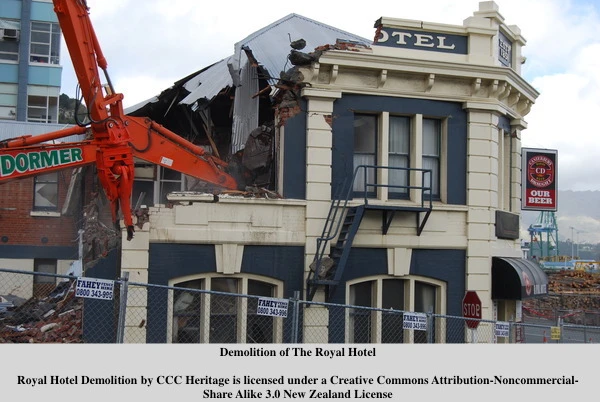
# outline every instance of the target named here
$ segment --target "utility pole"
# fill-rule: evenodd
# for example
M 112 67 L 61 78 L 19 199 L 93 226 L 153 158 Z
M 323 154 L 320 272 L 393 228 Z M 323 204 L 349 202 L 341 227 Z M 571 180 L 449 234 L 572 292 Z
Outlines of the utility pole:
M 570 226 L 571 232 L 571 260 L 574 260 L 574 227 L 572 226 Z
M 576 252 L 577 259 L 579 259 L 579 234 L 581 233 L 585 233 L 585 231 L 581 230 L 576 230 L 577 235 Z

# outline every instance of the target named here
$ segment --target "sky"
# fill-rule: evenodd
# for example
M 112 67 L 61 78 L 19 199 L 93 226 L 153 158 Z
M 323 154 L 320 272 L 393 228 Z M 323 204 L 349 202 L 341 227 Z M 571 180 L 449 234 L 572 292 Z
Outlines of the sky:
M 377 2 L 359 1 L 299 1 L 265 0 L 258 2 L 234 0 L 211 2 L 196 0 L 87 0 L 91 19 L 108 64 L 108 72 L 116 91 L 124 94 L 124 107 L 131 106 L 155 96 L 178 80 L 234 53 L 234 44 L 260 29 L 290 14 L 295 13 L 369 39 L 375 36 L 374 22 L 381 17 L 401 18 L 456 25 L 460 25 L 480 7 L 478 0 L 422 0 L 413 2 L 381 0 Z M 521 53 L 528 59 L 522 66 L 522 75 L 540 94 L 526 118 L 528 128 L 522 132 L 522 147 L 558 150 L 558 190 L 600 191 L 600 143 L 596 118 L 600 116 L 600 0 L 495 0 L 507 25 L 517 25 L 527 42 Z M 75 98 L 77 81 L 64 42 L 61 52 L 63 70 L 61 92 Z

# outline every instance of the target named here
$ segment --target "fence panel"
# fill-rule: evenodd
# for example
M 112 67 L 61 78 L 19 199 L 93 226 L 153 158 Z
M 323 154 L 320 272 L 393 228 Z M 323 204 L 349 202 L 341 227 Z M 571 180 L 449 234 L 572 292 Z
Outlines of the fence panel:
M 275 299 L 267 297 L 212 291 L 186 287 L 172 287 L 139 283 L 129 283 L 126 317 L 125 342 L 139 343 L 290 343 L 294 334 L 293 321 L 288 300 Z
M 74 277 L 43 273 L 34 274 L 30 272 L 0 269 L 0 299 L 2 303 L 0 307 L 0 343 L 83 343 L 83 314 L 84 304 L 82 299 L 74 297 Z
M 189 287 L 175 287 L 129 282 L 128 276 L 110 281 L 93 278 L 84 278 L 90 283 L 99 283 L 98 287 L 88 285 L 89 292 L 82 294 L 76 278 L 72 276 L 12 270 L 0 268 L 0 343 L 222 343 L 487 343 L 600 343 L 600 326 L 584 325 L 598 320 L 597 312 L 557 310 L 552 314 L 533 316 L 524 314 L 524 322 L 501 323 L 489 320 L 474 320 L 461 317 L 358 306 L 303 301 L 296 298 L 283 299 L 234 293 L 203 290 L 190 281 Z M 99 293 L 101 284 L 108 284 L 112 292 Z M 473 322 L 478 324 L 476 329 L 468 328 Z

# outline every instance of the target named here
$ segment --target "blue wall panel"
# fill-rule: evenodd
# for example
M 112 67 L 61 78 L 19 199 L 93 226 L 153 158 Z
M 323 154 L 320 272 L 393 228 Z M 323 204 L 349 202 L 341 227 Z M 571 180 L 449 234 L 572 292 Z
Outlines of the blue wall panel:
M 32 85 L 50 86 L 59 87 L 61 86 L 62 67 L 58 66 L 47 66 L 29 65 L 29 84 Z
M 114 295 L 114 300 L 108 300 L 92 299 L 88 298 L 84 299 L 83 330 L 83 336 L 85 343 L 115 343 L 116 341 L 119 307 L 119 294 L 120 290 L 119 286 L 115 286 Z M 86 269 L 85 277 L 113 280 L 120 278 L 120 258 L 121 254 L 118 249 L 113 249 L 104 258 L 98 259 L 94 265 Z
M 21 19 L 21 0 L 0 0 L 0 18 Z
M 25 245 L 16 245 L 2 244 L 0 247 L 0 258 L 13 259 L 27 259 L 42 258 L 68 260 L 73 260 L 78 259 L 78 247 L 43 246 Z M 1 235 L 7 235 L 10 239 L 10 234 L 5 233 Z M 5 268 L 12 268 L 10 267 L 2 267 Z
M 447 315 L 462 316 L 462 301 L 465 291 L 466 254 L 464 250 L 414 249 L 412 255 L 410 274 L 443 281 L 447 284 L 446 300 L 447 306 Z M 346 304 L 346 282 L 358 278 L 377 275 L 387 275 L 387 249 L 352 248 L 346 268 L 340 282 L 331 300 L 331 303 Z M 345 339 L 345 322 L 344 318 L 345 308 L 333 308 L 330 312 L 329 329 L 330 327 L 328 343 L 343 343 Z M 448 332 L 446 342 L 465 342 L 461 334 Z
M 53 3 L 39 2 L 33 1 L 31 7 L 31 20 L 35 21 L 54 22 L 58 22 L 57 14 L 54 12 L 54 8 Z
M 282 196 L 289 199 L 305 199 L 306 195 L 306 140 L 307 134 L 306 117 L 306 113 L 301 113 L 288 119 L 285 125 L 284 158 L 283 181 L 284 185 Z M 306 110 L 306 101 L 301 99 L 300 104 L 301 110 Z
M 7 83 L 18 83 L 18 64 L 10 64 L 0 63 L 0 81 Z
M 354 115 L 356 110 L 366 113 L 380 113 L 386 111 L 392 114 L 407 115 L 422 114 L 429 117 L 438 118 L 448 118 L 447 165 L 443 166 L 447 171 L 448 180 L 447 187 L 448 195 L 447 200 L 448 204 L 466 205 L 467 139 L 467 116 L 460 103 L 415 99 L 361 95 L 345 95 L 334 103 L 333 138 L 332 195 L 335 195 L 338 187 L 343 184 L 346 177 L 352 178 L 354 170 L 353 152 L 354 142 Z
M 197 274 L 216 272 L 215 245 L 173 244 L 152 243 L 150 247 L 149 260 L 149 284 L 167 285 L 170 279 Z M 295 290 L 302 290 L 303 282 L 304 247 L 289 246 L 245 246 L 243 255 L 241 271 L 246 273 L 266 276 L 284 281 L 284 298 L 292 297 Z M 167 309 L 168 305 L 167 292 L 162 288 L 154 288 L 150 287 L 148 293 L 147 343 L 166 342 L 167 326 Z M 286 335 L 292 332 L 286 329 Z

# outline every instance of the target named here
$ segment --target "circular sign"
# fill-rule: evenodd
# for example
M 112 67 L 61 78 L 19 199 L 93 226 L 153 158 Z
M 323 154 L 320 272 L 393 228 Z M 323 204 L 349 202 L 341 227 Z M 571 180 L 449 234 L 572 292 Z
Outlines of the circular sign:
M 540 188 L 547 187 L 554 182 L 554 164 L 552 160 L 546 156 L 542 155 L 537 155 L 528 160 L 527 174 L 529 183 L 536 187 Z
M 526 293 L 528 296 L 531 295 L 532 289 L 532 283 L 530 279 L 528 274 L 526 272 L 522 272 L 522 274 L 525 284 L 525 289 Z

